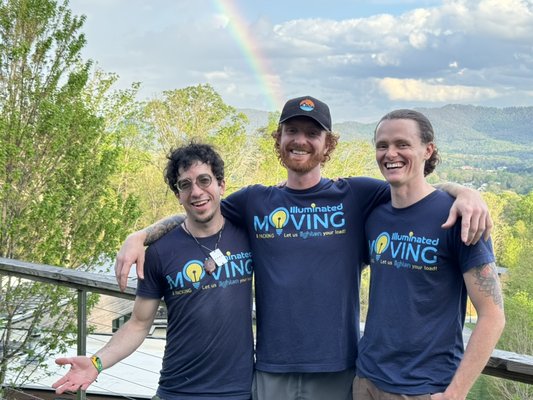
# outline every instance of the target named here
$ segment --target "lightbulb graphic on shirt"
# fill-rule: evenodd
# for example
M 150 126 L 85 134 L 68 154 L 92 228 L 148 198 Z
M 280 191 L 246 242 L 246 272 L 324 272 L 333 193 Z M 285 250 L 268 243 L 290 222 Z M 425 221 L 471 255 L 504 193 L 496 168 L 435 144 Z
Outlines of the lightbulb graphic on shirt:
M 200 285 L 200 280 L 204 277 L 205 273 L 202 262 L 197 260 L 191 260 L 184 266 L 183 270 L 185 279 L 193 284 L 194 288 L 198 289 Z
M 390 241 L 390 237 L 388 233 L 384 232 L 383 231 L 376 239 L 374 243 L 374 250 L 376 254 L 376 260 L 380 259 L 382 253 L 389 247 Z
M 269 215 L 269 220 L 272 226 L 275 228 L 278 235 L 281 235 L 283 228 L 287 225 L 288 221 L 289 213 L 287 209 L 282 207 L 280 207 L 276 209 Z

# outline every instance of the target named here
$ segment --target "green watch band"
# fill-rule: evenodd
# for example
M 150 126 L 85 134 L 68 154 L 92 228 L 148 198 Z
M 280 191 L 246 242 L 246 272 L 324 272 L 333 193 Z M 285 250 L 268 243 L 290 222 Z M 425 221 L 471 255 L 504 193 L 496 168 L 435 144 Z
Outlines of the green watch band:
M 103 371 L 103 367 L 101 359 L 99 357 L 94 355 L 95 356 L 90 357 L 90 359 L 92 363 L 98 372 L 99 373 L 101 373 Z

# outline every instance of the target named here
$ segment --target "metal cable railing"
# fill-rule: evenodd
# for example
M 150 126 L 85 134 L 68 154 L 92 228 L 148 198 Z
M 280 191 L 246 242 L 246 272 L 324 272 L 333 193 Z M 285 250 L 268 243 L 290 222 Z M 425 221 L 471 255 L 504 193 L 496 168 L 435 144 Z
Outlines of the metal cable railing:
M 80 297 L 78 303 L 78 342 L 76 354 L 87 354 L 87 323 L 92 320 L 86 316 L 86 304 L 83 300 L 88 292 L 92 292 L 133 300 L 135 296 L 135 288 L 131 283 L 124 293 L 119 290 L 114 278 L 109 276 L 32 263 L 28 263 L 16 260 L 0 258 L 0 275 L 11 275 L 26 279 L 35 280 L 68 287 L 76 289 Z M 533 384 L 533 357 L 529 355 L 524 355 L 495 350 L 485 369 L 484 374 L 500 377 L 508 380 Z M 148 368 L 144 365 L 139 368 L 139 362 L 123 361 L 123 367 L 136 368 L 137 374 L 148 374 L 154 382 L 154 387 L 146 385 L 146 381 L 139 385 L 139 379 L 132 381 L 130 375 L 125 375 L 131 379 L 125 379 L 114 370 L 110 375 L 109 370 L 104 371 L 102 377 L 106 376 L 131 386 L 138 385 L 155 393 L 159 372 L 157 368 Z M 140 350 L 137 355 L 146 359 L 158 358 L 152 352 Z M 104 390 L 113 396 L 115 392 L 110 390 L 99 381 L 97 386 L 91 385 L 95 389 Z M 94 335 L 90 335 L 95 345 L 105 341 L 100 338 L 93 338 Z M 80 398 L 86 399 L 87 394 L 83 393 Z M 162 343 L 161 339 L 149 339 Z M 122 398 L 128 398 L 121 394 Z

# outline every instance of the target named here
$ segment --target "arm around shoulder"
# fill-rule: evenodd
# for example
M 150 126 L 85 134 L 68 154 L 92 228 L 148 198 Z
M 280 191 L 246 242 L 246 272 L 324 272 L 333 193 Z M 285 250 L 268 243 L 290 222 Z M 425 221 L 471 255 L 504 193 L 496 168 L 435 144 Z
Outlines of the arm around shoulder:
M 461 238 L 464 243 L 468 245 L 477 243 L 482 236 L 488 241 L 493 225 L 488 208 L 479 191 L 454 183 L 449 182 L 441 184 L 435 186 L 456 198 L 450 210 L 449 216 L 447 220 L 441 227 L 445 229 L 451 228 L 455 223 L 460 215 L 462 219 L 461 226 Z
M 153 243 L 180 224 L 185 220 L 185 215 L 176 215 L 161 220 L 144 229 L 134 232 L 128 236 L 117 254 L 115 265 L 115 275 L 120 288 L 122 291 L 126 290 L 129 273 L 132 266 L 136 263 L 136 271 L 139 279 L 144 279 L 144 259 L 145 247 Z

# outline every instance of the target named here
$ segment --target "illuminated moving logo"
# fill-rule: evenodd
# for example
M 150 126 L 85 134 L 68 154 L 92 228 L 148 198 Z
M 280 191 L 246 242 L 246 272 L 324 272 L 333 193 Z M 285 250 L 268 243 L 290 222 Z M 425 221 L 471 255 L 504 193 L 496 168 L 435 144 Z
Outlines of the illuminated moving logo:
M 271 225 L 275 228 L 278 235 L 281 235 L 283 228 L 287 225 L 289 218 L 289 213 L 287 209 L 283 207 L 279 207 L 272 212 L 269 216 L 269 221 Z
M 390 234 L 386 232 L 380 233 L 374 241 L 369 241 L 369 247 L 371 254 L 375 254 L 376 261 L 381 259 L 381 258 L 387 250 L 388 260 L 394 260 L 394 265 L 412 265 L 409 263 L 417 263 L 421 262 L 427 265 L 435 265 L 438 261 L 437 257 L 440 238 L 436 239 L 417 235 L 412 231 L 407 234 L 401 234 L 397 232 Z
M 383 252 L 386 251 L 389 246 L 390 242 L 390 237 L 388 233 L 384 232 L 377 237 L 377 238 L 374 243 L 374 250 L 376 254 L 376 260 L 379 260 Z
M 332 205 L 326 205 L 320 206 L 312 202 L 309 206 L 299 207 L 300 206 L 278 207 L 268 214 L 264 215 L 254 215 L 253 222 L 254 231 L 259 232 L 266 233 L 268 237 L 274 237 L 274 233 L 270 234 L 269 231 L 274 228 L 279 237 L 287 231 L 299 231 L 305 234 L 312 234 L 322 236 L 323 232 L 334 230 L 338 230 L 337 234 L 344 234 L 347 232 L 341 230 L 345 229 L 344 208 L 343 203 Z
M 200 281 L 205 275 L 205 273 L 202 262 L 198 260 L 191 260 L 184 266 L 183 271 L 185 280 L 186 280 L 192 283 L 194 288 L 198 289 L 200 285 Z
M 215 286 L 210 287 L 226 287 L 240 282 L 244 283 L 243 279 L 251 278 L 253 271 L 252 252 L 240 252 L 232 253 L 226 250 L 225 255 L 227 262 L 215 270 L 211 275 L 210 284 Z M 204 269 L 204 262 L 194 259 L 189 261 L 181 268 L 176 268 L 176 272 L 165 276 L 167 282 L 170 290 L 175 291 L 188 290 L 190 294 L 191 288 L 186 286 L 191 286 L 196 289 L 200 288 L 202 284 L 202 280 L 208 276 Z

